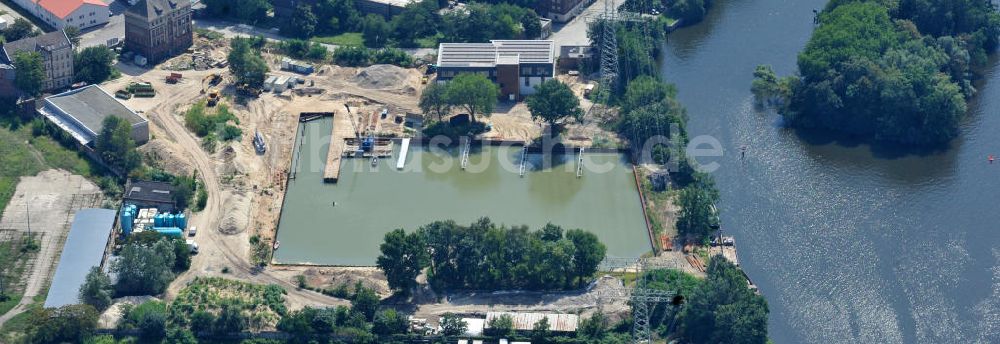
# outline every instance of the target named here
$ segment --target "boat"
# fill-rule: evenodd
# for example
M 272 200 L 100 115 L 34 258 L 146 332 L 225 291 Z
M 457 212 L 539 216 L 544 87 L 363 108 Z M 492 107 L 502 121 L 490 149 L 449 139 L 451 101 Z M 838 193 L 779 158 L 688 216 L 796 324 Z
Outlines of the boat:
M 277 239 L 273 245 L 273 248 L 274 250 L 278 249 L 280 245 L 280 241 L 277 241 Z
M 377 167 L 378 163 L 378 157 L 376 156 L 374 156 L 371 161 L 371 166 L 373 167 Z

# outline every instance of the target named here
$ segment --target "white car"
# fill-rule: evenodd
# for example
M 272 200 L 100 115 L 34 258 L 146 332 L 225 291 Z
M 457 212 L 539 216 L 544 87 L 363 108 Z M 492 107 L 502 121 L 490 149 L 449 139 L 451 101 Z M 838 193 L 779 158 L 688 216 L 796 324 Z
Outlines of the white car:
M 189 240 L 191 239 L 187 240 L 186 241 L 186 242 L 192 254 L 197 254 L 198 252 L 198 244 L 193 240 Z
M 193 226 L 189 228 L 188 232 L 188 236 L 192 237 L 196 235 L 197 228 L 194 226 Z

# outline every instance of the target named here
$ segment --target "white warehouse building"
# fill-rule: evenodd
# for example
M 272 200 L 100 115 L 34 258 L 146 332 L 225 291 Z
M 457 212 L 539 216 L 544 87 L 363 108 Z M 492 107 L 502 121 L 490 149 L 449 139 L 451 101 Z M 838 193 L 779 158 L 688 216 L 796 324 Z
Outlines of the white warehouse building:
M 80 29 L 85 29 L 108 23 L 110 14 L 109 5 L 101 0 L 11 0 L 16 4 L 42 21 L 60 30 L 70 26 L 74 26 Z

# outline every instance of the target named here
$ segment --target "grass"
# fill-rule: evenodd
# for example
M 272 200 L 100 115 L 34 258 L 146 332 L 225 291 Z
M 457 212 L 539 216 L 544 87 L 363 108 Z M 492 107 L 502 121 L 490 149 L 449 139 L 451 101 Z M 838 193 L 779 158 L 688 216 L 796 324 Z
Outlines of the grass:
M 421 48 L 437 48 L 439 43 L 442 38 L 443 40 L 443 35 L 439 33 L 437 34 L 417 39 L 416 42 Z
M 29 124 L 19 126 L 8 126 L 0 127 L 0 209 L 4 209 L 12 196 L 20 177 L 25 176 L 32 176 L 44 170 L 51 168 L 60 168 L 92 179 L 99 169 L 96 165 L 77 151 L 67 148 L 47 135 L 34 136 Z
M 340 46 L 363 46 L 365 43 L 361 32 L 348 32 L 333 36 L 322 36 L 314 37 L 309 41 Z
M 196 277 L 188 286 L 181 290 L 177 297 L 170 305 L 169 313 L 171 318 L 177 320 L 188 319 L 194 311 L 203 311 L 218 314 L 224 306 L 235 307 L 249 319 L 252 325 L 251 329 L 274 328 L 280 318 L 286 314 L 288 310 L 285 304 L 285 290 L 276 285 L 262 285 L 216 277 Z
M 18 338 L 24 335 L 30 325 L 31 315 L 32 311 L 36 309 L 41 308 L 44 303 L 47 296 L 47 287 L 39 292 L 40 293 L 33 298 L 33 303 L 27 306 L 27 309 L 23 312 L 13 317 L 6 322 L 0 330 L 0 342 L 7 343 L 13 343 L 18 342 Z
M 0 315 L 4 314 L 19 303 L 24 291 L 22 287 L 18 282 L 22 280 L 23 275 L 27 269 L 28 263 L 38 250 L 33 251 L 25 250 L 24 244 L 28 238 L 27 233 L 22 233 L 13 237 L 8 241 L 0 242 L 0 274 L 2 274 L 3 280 L 2 287 L 5 294 L 10 298 L 0 303 Z

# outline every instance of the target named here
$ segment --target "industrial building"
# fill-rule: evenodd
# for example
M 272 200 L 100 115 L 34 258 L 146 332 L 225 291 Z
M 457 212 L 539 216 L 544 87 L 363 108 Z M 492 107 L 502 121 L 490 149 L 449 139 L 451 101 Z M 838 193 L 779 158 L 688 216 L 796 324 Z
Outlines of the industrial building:
M 3 67 L 0 71 L 4 75 L 0 76 L 0 81 L 11 84 L 7 87 L 0 86 L 0 90 L 4 90 L 4 96 L 13 96 L 16 92 L 12 85 L 16 74 L 13 64 L 16 54 L 20 52 L 36 52 L 40 54 L 46 76 L 42 80 L 42 91 L 48 91 L 67 87 L 72 84 L 74 76 L 74 47 L 64 31 L 60 30 L 3 44 Z
M 498 318 L 505 315 L 511 317 L 514 325 L 513 329 L 517 331 L 532 331 L 534 325 L 543 318 L 547 318 L 551 332 L 576 332 L 579 320 L 579 316 L 574 314 L 561 314 L 506 312 L 488 312 L 485 319 L 486 329 L 489 329 L 489 324 L 494 318 Z
M 479 73 L 485 75 L 491 80 L 498 84 L 502 98 L 516 100 L 534 93 L 534 88 L 543 82 L 555 76 L 555 48 L 552 40 L 494 40 L 489 43 L 441 43 L 439 46 L 437 64 L 437 82 L 445 83 L 462 73 Z
M 110 14 L 109 5 L 101 0 L 11 0 L 17 5 L 58 30 L 62 30 L 69 26 L 73 26 L 84 29 L 108 23 Z
M 542 0 L 536 3 L 535 10 L 539 15 L 559 23 L 564 23 L 569 21 L 584 11 L 595 0 Z
M 116 211 L 107 209 L 81 209 L 76 213 L 44 304 L 44 308 L 60 307 L 66 305 L 78 304 L 79 290 L 91 268 L 101 266 L 116 217 Z
M 124 16 L 125 20 L 125 49 L 143 56 L 151 63 L 157 63 L 176 55 L 182 53 L 193 45 L 193 29 L 191 1 L 185 0 L 139 0 L 139 2 L 127 9 Z
M 116 116 L 127 121 L 132 127 L 131 136 L 138 146 L 145 143 L 149 140 L 149 130 L 148 121 L 127 107 L 97 85 L 90 85 L 85 87 L 46 97 L 42 106 L 38 111 L 47 120 L 73 137 L 81 147 L 88 147 L 93 148 L 92 144 L 103 126 L 103 121 L 110 116 Z
M 174 186 L 168 182 L 146 181 L 139 181 L 129 180 L 126 184 L 124 191 L 123 203 L 133 205 L 137 208 L 156 208 L 159 213 L 173 213 L 176 209 L 176 204 L 174 198 Z

